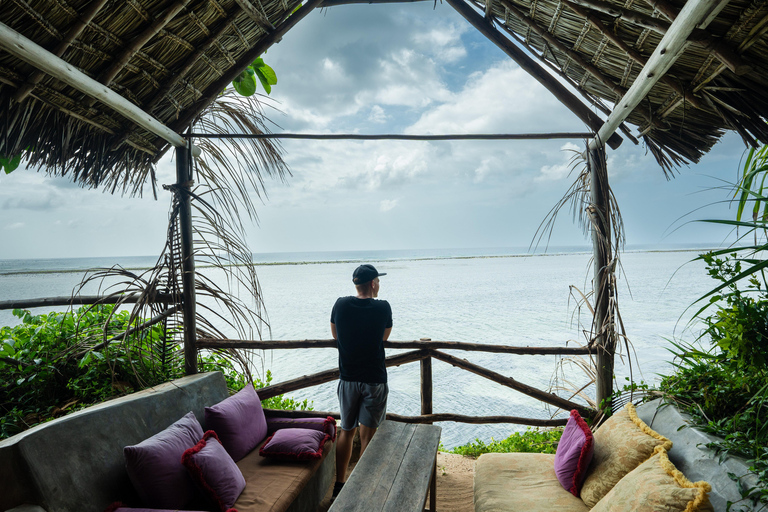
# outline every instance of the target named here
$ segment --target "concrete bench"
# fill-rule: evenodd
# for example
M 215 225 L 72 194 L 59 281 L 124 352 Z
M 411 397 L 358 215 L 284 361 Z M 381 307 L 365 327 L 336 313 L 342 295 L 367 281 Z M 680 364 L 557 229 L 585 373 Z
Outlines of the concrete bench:
M 134 502 L 138 499 L 126 472 L 123 449 L 127 445 L 133 445 L 161 431 L 192 410 L 204 428 L 204 408 L 219 402 L 229 396 L 223 375 L 219 371 L 186 377 L 91 407 L 38 426 L 0 442 L 0 511 L 26 506 L 30 510 L 40 507 L 48 512 L 101 512 L 113 501 Z M 336 451 L 332 447 L 297 496 L 288 510 L 314 511 L 332 483 Z

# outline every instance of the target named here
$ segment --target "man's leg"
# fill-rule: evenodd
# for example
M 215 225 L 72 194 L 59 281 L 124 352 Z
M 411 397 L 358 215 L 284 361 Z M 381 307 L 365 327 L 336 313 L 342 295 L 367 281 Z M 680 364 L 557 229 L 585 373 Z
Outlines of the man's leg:
M 360 433 L 361 447 L 360 454 L 361 458 L 367 446 L 370 442 L 377 429 L 365 426 L 361 422 L 360 427 Z
M 346 482 L 346 473 L 351 457 L 351 456 L 356 429 L 351 430 L 347 430 L 339 429 L 339 430 L 336 442 L 336 481 L 342 483 Z M 362 436 L 362 427 L 361 429 L 361 438 Z

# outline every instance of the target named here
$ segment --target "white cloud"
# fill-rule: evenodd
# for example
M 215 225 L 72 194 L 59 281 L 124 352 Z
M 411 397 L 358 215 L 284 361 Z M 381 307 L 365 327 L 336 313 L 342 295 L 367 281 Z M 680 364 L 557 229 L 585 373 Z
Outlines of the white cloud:
M 449 24 L 435 27 L 421 31 L 416 32 L 413 38 L 415 45 L 425 51 L 430 51 L 434 54 L 436 59 L 446 63 L 453 63 L 466 56 L 467 54 L 466 48 L 461 44 L 461 35 L 468 30 L 469 25 L 465 24 L 461 25 L 450 23 Z
M 582 149 L 575 144 L 569 142 L 565 144 L 560 148 L 563 160 L 557 164 L 541 166 L 540 173 L 536 178 L 536 181 L 558 181 L 568 177 L 576 164 L 574 158 Z
M 371 121 L 378 124 L 385 123 L 389 118 L 382 107 L 378 105 L 374 105 L 371 107 L 371 111 L 368 118 Z
M 387 212 L 391 210 L 396 207 L 398 203 L 398 199 L 393 199 L 395 200 L 382 200 L 380 203 L 380 211 L 383 212 Z
M 26 224 L 23 222 L 15 222 L 5 227 L 6 230 L 14 230 L 23 228 Z

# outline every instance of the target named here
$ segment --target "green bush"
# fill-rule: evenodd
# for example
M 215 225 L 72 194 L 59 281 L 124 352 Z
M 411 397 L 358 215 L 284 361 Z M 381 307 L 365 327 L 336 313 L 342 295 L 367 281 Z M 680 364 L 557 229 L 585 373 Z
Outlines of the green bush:
M 75 312 L 34 315 L 24 310 L 14 310 L 13 314 L 22 320 L 21 325 L 0 327 L 0 438 L 10 437 L 36 424 L 87 406 L 183 376 L 183 354 L 171 335 L 159 324 L 131 335 L 127 342 L 116 341 L 98 349 L 103 341 L 119 335 L 146 321 L 140 318 L 130 322 L 130 312 L 117 310 L 111 305 L 81 307 Z M 229 390 L 234 392 L 246 385 L 246 379 L 223 354 L 209 353 L 200 356 L 200 371 L 223 371 Z M 264 407 L 284 409 L 312 409 L 308 401 L 299 402 L 281 395 L 264 401 Z M 272 373 L 267 371 L 265 383 L 256 378 L 255 387 L 260 388 L 271 384 Z
M 562 435 L 562 429 L 542 429 L 529 427 L 525 432 L 516 432 L 504 440 L 498 441 L 491 438 L 491 442 L 487 444 L 480 439 L 452 449 L 448 452 L 476 458 L 485 453 L 504 453 L 515 452 L 555 454 L 558 443 Z

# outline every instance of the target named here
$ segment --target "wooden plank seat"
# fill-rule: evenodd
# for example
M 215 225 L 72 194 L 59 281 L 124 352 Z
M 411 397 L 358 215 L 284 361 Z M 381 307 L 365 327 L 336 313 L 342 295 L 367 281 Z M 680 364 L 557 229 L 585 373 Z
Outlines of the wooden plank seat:
M 441 430 L 439 426 L 407 424 L 391 421 L 385 421 L 376 433 L 328 512 L 370 512 L 383 511 L 402 512 L 423 510 L 431 478 L 433 474 Z

